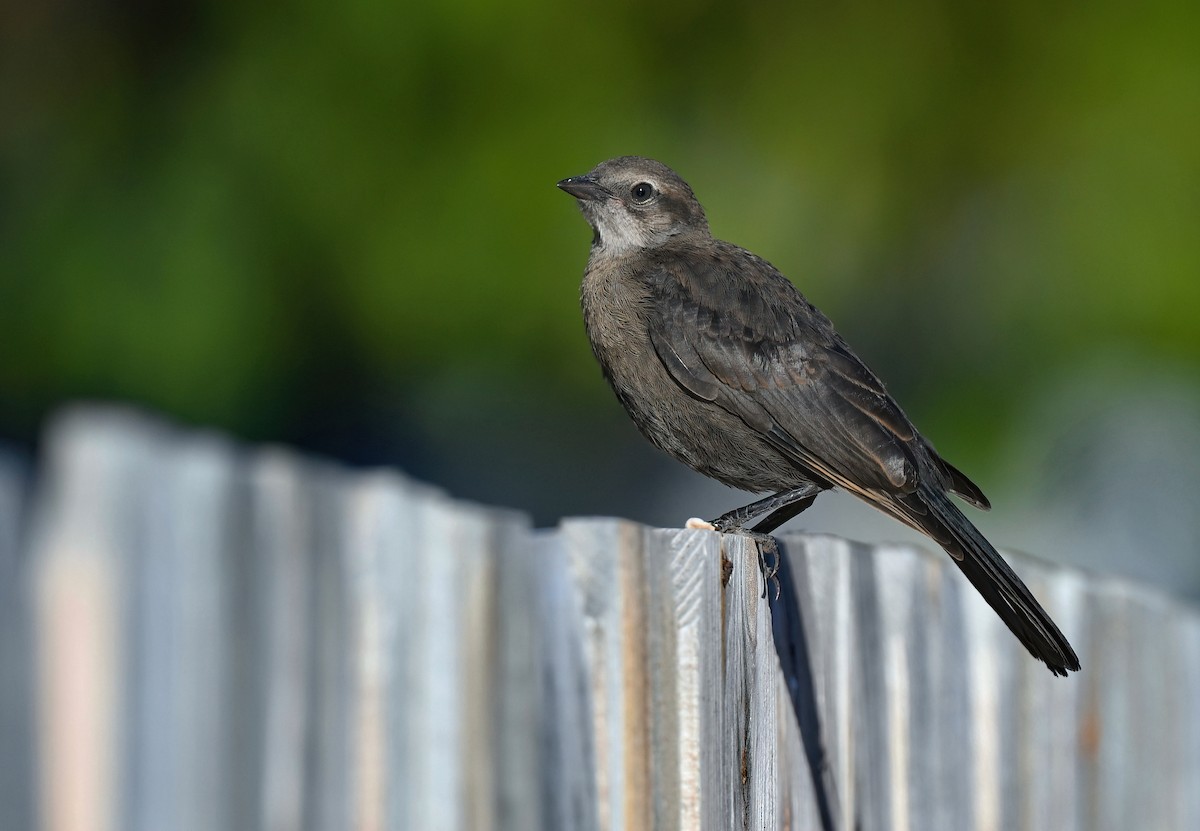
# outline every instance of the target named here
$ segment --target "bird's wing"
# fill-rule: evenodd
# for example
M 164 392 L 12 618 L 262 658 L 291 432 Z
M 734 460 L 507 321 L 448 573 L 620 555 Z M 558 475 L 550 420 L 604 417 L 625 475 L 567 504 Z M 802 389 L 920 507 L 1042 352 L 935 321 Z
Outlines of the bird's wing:
M 656 258 L 645 276 L 656 296 L 650 336 L 656 351 L 674 380 L 692 394 L 735 413 L 795 463 L 829 482 L 861 494 L 908 494 L 916 489 L 922 466 L 917 463 L 925 443 L 875 375 L 854 354 L 823 315 L 768 263 L 734 246 L 723 245 L 712 251 L 675 252 Z

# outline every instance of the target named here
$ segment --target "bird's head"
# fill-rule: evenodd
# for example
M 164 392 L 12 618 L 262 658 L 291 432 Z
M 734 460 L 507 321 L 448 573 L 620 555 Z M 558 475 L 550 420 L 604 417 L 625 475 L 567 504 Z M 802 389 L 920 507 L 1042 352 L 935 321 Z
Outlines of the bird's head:
M 593 246 L 606 253 L 617 254 L 632 250 L 660 247 L 672 241 L 691 236 L 708 237 L 709 229 L 703 210 L 688 184 L 666 165 L 650 159 L 633 156 L 626 156 L 603 162 L 587 174 L 571 177 L 558 182 L 557 186 L 576 198 L 585 217 L 594 230 Z

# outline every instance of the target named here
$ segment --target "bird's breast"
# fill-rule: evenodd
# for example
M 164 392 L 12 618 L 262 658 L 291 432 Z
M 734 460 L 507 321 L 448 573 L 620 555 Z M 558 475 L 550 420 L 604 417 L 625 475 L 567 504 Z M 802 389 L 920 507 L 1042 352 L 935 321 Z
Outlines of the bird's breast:
M 797 473 L 776 453 L 763 453 L 762 441 L 749 433 L 749 429 L 735 416 L 708 401 L 698 399 L 679 385 L 668 372 L 649 338 L 653 321 L 650 290 L 635 278 L 614 269 L 589 267 L 580 292 L 587 332 L 594 353 L 610 386 L 640 431 L 653 444 L 695 470 L 730 485 L 750 490 L 778 490 L 794 486 Z
M 581 301 L 586 329 L 592 349 L 608 381 L 631 416 L 648 435 L 663 429 L 661 413 L 654 404 L 672 393 L 670 379 L 650 341 L 651 299 L 649 289 L 633 275 L 601 262 L 589 265 L 581 288 Z
M 602 263 L 590 264 L 581 287 L 581 303 L 587 332 L 597 358 L 603 363 L 610 359 L 620 360 L 621 355 L 650 349 L 649 332 L 650 293 L 646 286 L 614 265 Z

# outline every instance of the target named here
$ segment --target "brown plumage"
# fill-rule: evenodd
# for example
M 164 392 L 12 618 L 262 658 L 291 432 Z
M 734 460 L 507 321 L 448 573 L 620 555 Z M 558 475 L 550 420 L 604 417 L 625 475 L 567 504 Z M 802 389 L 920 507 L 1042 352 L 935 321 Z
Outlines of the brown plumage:
M 721 531 L 740 531 L 754 516 L 767 516 L 750 530 L 766 534 L 807 507 L 822 490 L 839 486 L 937 541 L 1030 652 L 1057 674 L 1079 669 L 1079 661 L 1067 640 L 1005 561 L 951 501 L 951 492 L 985 511 L 990 505 L 980 489 L 939 455 L 825 317 L 773 266 L 750 252 L 712 237 L 702 207 L 685 181 L 662 163 L 638 157 L 621 157 L 557 184 L 576 198 L 595 235 L 581 288 L 586 331 L 605 376 L 642 433 L 654 444 L 697 471 L 734 487 L 775 495 L 726 514 L 711 523 Z

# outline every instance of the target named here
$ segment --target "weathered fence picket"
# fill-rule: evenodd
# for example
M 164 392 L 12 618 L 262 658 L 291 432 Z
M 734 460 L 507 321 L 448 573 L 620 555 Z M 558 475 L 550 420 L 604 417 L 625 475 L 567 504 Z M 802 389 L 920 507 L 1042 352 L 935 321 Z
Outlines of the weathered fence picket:
M 59 418 L 48 433 L 37 485 L 0 458 L 0 826 L 54 831 L 196 829 L 464 829 L 537 831 L 631 829 L 1200 829 L 1200 613 L 1142 587 L 1020 559 L 1017 565 L 1082 656 L 1083 672 L 1061 680 L 1031 659 L 943 556 L 895 545 L 874 548 L 824 536 L 784 536 L 780 596 L 765 590 L 755 550 L 741 538 L 697 531 L 656 530 L 612 519 L 570 519 L 554 530 L 534 530 L 520 514 L 463 503 L 393 472 L 353 472 L 278 448 L 250 448 L 120 411 L 83 408 Z
M 30 608 L 28 586 L 24 578 L 27 557 L 24 543 L 27 515 L 26 505 L 28 489 L 25 471 L 0 453 L 0 827 L 20 829 L 34 827 L 34 783 L 33 702 L 32 655 L 30 641 Z

